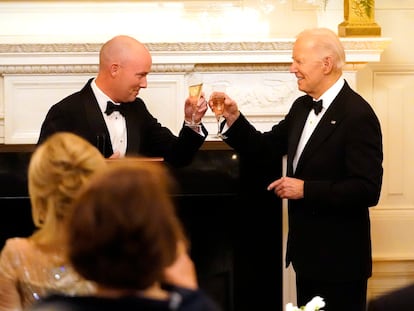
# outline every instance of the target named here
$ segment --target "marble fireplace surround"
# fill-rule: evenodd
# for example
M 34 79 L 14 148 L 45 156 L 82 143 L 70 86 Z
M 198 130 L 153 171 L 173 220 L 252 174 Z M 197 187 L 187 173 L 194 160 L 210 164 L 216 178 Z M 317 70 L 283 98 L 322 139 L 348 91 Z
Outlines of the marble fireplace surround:
M 183 121 L 183 104 L 188 92 L 189 79 L 196 73 L 203 80 L 205 93 L 208 97 L 212 83 L 223 81 L 227 84 L 227 93 L 238 101 L 241 111 L 261 130 L 265 130 L 283 117 L 295 97 L 299 95 L 295 78 L 289 71 L 291 60 L 291 51 L 294 38 L 284 38 L 258 42 L 202 42 L 146 43 L 153 56 L 153 64 L 152 71 L 148 77 L 148 88 L 141 90 L 139 96 L 143 98 L 152 113 L 162 123 L 177 133 Z M 34 144 L 37 139 L 41 123 L 49 107 L 64 97 L 81 88 L 89 77 L 94 77 L 98 69 L 98 55 L 101 44 L 93 43 L 47 44 L 0 44 L 0 143 L 13 145 L 18 144 Z M 356 38 L 341 38 L 346 50 L 347 64 L 345 68 L 345 75 L 350 84 L 356 89 L 357 71 L 369 62 L 379 62 L 381 54 L 391 39 L 378 37 Z M 204 121 L 211 134 L 216 128 L 214 116 L 209 110 Z

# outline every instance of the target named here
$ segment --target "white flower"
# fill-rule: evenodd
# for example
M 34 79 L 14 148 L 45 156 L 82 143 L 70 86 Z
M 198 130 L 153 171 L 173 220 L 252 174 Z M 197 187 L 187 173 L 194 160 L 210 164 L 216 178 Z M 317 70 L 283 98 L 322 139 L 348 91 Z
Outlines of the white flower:
M 307 303 L 304 310 L 307 311 L 314 311 L 321 310 L 321 308 L 325 306 L 325 303 L 321 297 L 317 296 L 311 300 L 311 301 Z
M 303 306 L 299 308 L 295 306 L 291 303 L 286 304 L 286 311 L 302 311 L 300 310 L 307 311 L 323 311 L 321 308 L 325 306 L 325 303 L 321 297 L 317 296 L 315 296 L 312 300 L 307 303 L 306 306 Z

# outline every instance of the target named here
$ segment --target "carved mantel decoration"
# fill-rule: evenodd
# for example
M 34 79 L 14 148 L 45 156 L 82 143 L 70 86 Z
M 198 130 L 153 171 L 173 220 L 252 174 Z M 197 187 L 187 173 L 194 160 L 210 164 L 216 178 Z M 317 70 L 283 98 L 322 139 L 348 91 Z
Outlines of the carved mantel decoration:
M 153 72 L 192 72 L 196 66 L 205 70 L 215 70 L 224 66 L 238 67 L 231 64 L 245 64 L 240 70 L 250 69 L 245 65 L 252 65 L 251 69 L 256 70 L 264 66 L 268 70 L 277 71 L 281 69 L 278 65 L 289 65 L 291 61 L 291 51 L 295 38 L 253 42 L 202 42 L 146 43 L 153 57 Z M 55 73 L 59 74 L 78 73 L 93 73 L 97 72 L 98 53 L 102 44 L 92 43 L 73 43 L 63 44 L 0 44 L 0 76 L 7 74 L 40 74 Z M 389 38 L 341 38 L 345 49 L 348 64 L 357 63 L 378 62 L 382 53 L 390 42 Z

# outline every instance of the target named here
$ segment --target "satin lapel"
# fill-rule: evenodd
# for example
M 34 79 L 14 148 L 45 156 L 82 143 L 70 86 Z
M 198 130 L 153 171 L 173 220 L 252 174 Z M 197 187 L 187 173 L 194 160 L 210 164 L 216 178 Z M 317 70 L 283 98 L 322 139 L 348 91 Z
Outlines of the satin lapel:
M 333 131 L 335 131 L 341 122 L 344 116 L 344 111 L 343 106 L 345 102 L 343 101 L 344 94 L 349 86 L 345 85 L 338 95 L 331 104 L 327 111 L 325 113 L 312 134 L 309 139 L 303 150 L 300 158 L 298 162 L 296 172 L 300 171 L 302 164 L 308 160 L 319 148 L 320 145 L 330 136 Z
M 136 112 L 135 106 L 140 104 L 137 101 L 133 102 L 124 104 L 127 105 L 125 111 L 125 115 L 127 135 L 127 148 L 126 153 L 130 155 L 133 154 L 138 155 L 140 151 L 139 145 L 140 147 L 140 135 L 139 126 L 140 122 L 137 117 Z
M 113 151 L 110 138 L 110 135 L 106 125 L 97 101 L 89 84 L 85 91 L 82 95 L 82 100 L 85 111 L 86 119 L 90 127 L 91 131 L 95 136 L 96 140 L 94 144 L 101 152 L 106 158 L 113 154 Z
M 293 168 L 293 159 L 295 155 L 302 132 L 310 110 L 311 106 L 306 103 L 313 99 L 309 96 L 305 96 L 307 97 L 303 97 L 303 102 L 299 104 L 298 111 L 291 117 L 294 118 L 289 140 L 288 152 L 287 157 L 288 161 L 287 163 L 288 171 L 288 175 L 291 175 Z

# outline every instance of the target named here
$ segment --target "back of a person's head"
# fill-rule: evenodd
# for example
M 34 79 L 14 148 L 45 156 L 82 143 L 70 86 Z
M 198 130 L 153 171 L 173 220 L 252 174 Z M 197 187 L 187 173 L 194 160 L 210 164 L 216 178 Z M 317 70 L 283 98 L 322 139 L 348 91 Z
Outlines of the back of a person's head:
M 176 258 L 177 244 L 184 236 L 181 225 L 175 213 L 171 192 L 174 181 L 167 169 L 162 163 L 120 160 L 113 164 L 110 164 L 106 170 L 95 175 L 81 193 L 75 202 L 71 219 L 69 224 L 71 229 L 68 235 L 68 254 L 74 268 L 84 277 L 106 287 L 120 289 L 145 289 L 157 281 L 161 281 L 164 268 L 172 264 Z
M 28 175 L 28 186 L 32 209 L 32 215 L 35 226 L 42 229 L 42 236 L 49 234 L 52 236 L 55 234 L 54 230 L 62 226 L 60 222 L 66 218 L 71 212 L 71 204 L 73 200 L 78 193 L 80 188 L 87 182 L 92 174 L 106 166 L 106 161 L 99 151 L 92 145 L 82 138 L 74 134 L 66 132 L 61 132 L 52 135 L 34 151 L 29 164 Z

